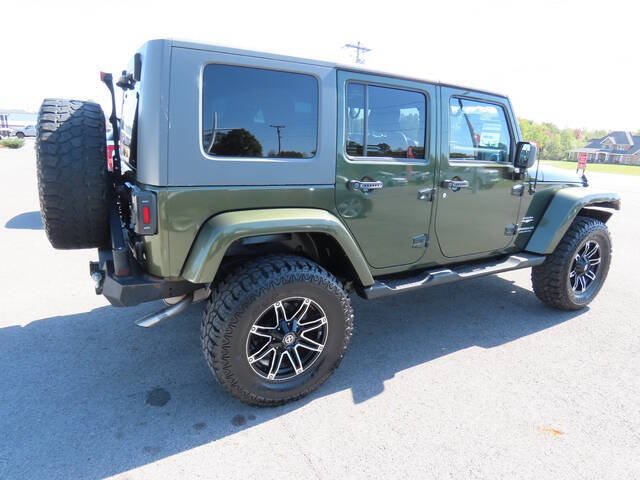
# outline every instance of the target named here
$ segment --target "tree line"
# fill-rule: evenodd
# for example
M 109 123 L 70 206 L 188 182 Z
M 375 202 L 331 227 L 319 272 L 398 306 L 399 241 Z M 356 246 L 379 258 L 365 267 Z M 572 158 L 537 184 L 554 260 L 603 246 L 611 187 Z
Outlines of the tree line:
M 589 140 L 605 136 L 609 132 L 606 130 L 590 130 L 583 128 L 567 128 L 561 129 L 554 124 L 549 122 L 539 123 L 523 118 L 518 119 L 524 141 L 535 141 L 538 146 L 538 157 L 542 159 L 557 160 L 566 160 L 568 156 L 569 151 L 583 146 L 587 144 Z

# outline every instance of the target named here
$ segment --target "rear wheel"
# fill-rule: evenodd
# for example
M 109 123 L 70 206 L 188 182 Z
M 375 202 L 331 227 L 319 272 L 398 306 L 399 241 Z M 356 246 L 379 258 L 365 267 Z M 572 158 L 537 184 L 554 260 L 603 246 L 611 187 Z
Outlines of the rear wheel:
M 575 310 L 583 308 L 594 299 L 605 281 L 609 269 L 611 257 L 611 242 L 608 230 L 605 224 L 598 220 L 588 217 L 577 217 L 560 242 L 553 253 L 547 258 L 543 264 L 532 268 L 532 281 L 535 294 L 544 302 L 553 307 L 564 310 Z
M 16 135 L 17 138 L 21 139 L 25 138 L 23 137 L 25 136 L 23 132 L 17 132 Z
M 201 333 L 203 351 L 208 364 L 220 384 L 235 396 L 246 403 L 265 406 L 279 405 L 301 398 L 319 387 L 337 367 L 347 348 L 353 330 L 353 312 L 347 292 L 335 277 L 310 260 L 292 255 L 273 255 L 248 261 L 216 285 L 203 315 Z
M 109 246 L 108 200 L 109 188 L 106 153 L 105 118 L 101 106 L 95 103 L 75 100 L 46 99 L 41 106 L 38 117 L 36 147 L 39 196 L 44 227 L 52 246 L 61 249 L 74 249 Z

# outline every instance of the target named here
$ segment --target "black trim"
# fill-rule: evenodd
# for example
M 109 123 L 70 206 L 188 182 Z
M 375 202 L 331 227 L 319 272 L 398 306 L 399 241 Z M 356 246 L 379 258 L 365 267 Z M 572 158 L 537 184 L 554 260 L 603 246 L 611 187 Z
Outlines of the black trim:
M 129 276 L 131 272 L 129 257 L 129 251 L 127 242 L 126 242 L 119 213 L 114 198 L 110 199 L 112 206 L 110 213 L 110 228 L 112 252 L 112 261 L 114 269 L 114 274 L 117 276 Z
M 111 73 L 105 73 L 101 72 L 101 80 L 107 87 L 110 93 L 111 99 L 111 113 L 109 119 L 109 121 L 112 127 L 114 148 L 112 157 L 113 161 L 113 174 L 116 179 L 120 177 L 121 173 L 121 160 L 119 148 L 120 142 L 120 133 L 118 121 L 116 113 L 116 107 L 113 83 L 113 78 Z

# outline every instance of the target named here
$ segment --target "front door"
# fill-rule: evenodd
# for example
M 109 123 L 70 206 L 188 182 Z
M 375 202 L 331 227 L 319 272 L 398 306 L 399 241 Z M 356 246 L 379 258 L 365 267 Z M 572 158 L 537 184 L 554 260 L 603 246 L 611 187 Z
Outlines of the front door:
M 338 139 L 336 189 L 336 207 L 339 214 L 354 236 L 370 265 L 376 269 L 414 263 L 423 255 L 428 241 L 428 229 L 432 203 L 429 194 L 434 182 L 435 134 L 434 114 L 435 104 L 435 89 L 432 85 L 346 71 L 338 71 Z
M 515 129 L 507 99 L 443 87 L 441 91 L 441 156 L 442 160 L 438 182 L 437 209 L 435 227 L 437 237 L 443 256 L 450 257 L 482 253 L 491 254 L 506 249 L 513 242 L 522 192 L 525 187 L 514 172 L 512 157 L 516 142 Z

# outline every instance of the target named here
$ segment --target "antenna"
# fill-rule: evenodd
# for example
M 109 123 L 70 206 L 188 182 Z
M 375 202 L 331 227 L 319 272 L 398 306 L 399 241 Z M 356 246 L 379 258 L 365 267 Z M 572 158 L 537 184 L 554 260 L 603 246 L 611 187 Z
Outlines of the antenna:
M 363 53 L 371 51 L 371 49 L 363 46 L 362 47 L 360 41 L 358 41 L 357 44 L 345 44 L 344 47 L 348 48 L 352 48 L 356 50 L 356 60 L 355 58 L 356 63 L 360 64 L 364 64 L 364 58 L 361 58 L 361 50 Z

